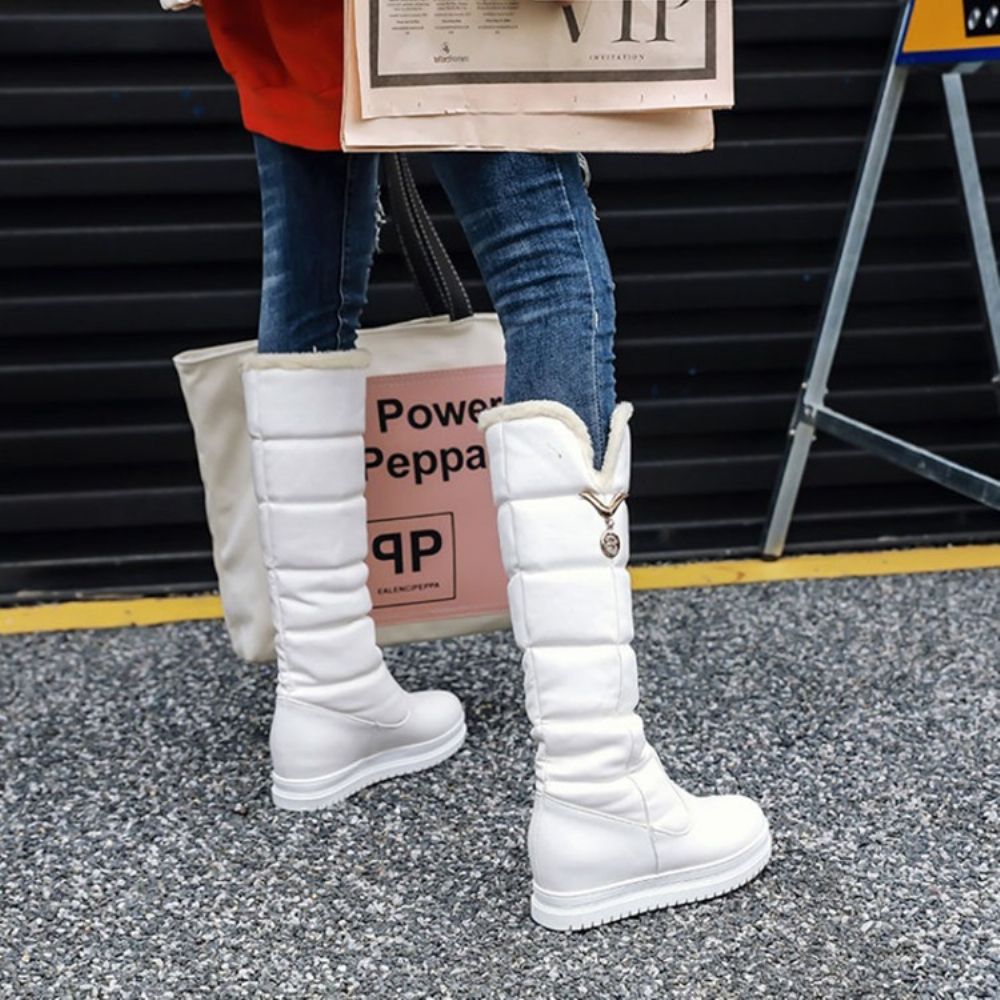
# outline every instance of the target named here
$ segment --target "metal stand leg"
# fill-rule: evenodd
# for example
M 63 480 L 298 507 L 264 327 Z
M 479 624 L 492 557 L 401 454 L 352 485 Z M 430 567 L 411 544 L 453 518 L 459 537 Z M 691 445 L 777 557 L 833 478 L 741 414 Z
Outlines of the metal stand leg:
M 884 169 L 907 79 L 907 69 L 893 65 L 885 75 L 861 171 L 858 178 L 848 222 L 843 235 L 835 272 L 829 286 L 821 326 L 793 418 L 778 486 L 772 499 L 763 551 L 765 558 L 778 558 L 782 553 L 814 436 L 814 427 L 808 412 L 823 404 L 830 374 Z
M 962 72 L 955 72 L 942 75 L 942 82 L 954 146 L 955 155 L 968 222 L 968 226 L 978 270 L 980 296 L 990 336 L 994 369 L 994 385 L 1000 383 L 1000 281 L 996 255 L 969 117 Z
M 906 69 L 897 64 L 911 4 L 903 5 L 895 45 L 886 71 L 833 274 L 822 311 L 822 321 L 795 408 L 778 485 L 773 495 L 763 547 L 764 557 L 776 558 L 782 554 L 816 429 L 990 507 L 1000 510 L 1000 481 L 840 413 L 825 404 L 828 383 L 906 83 Z M 994 385 L 1000 389 L 1000 277 L 969 119 L 962 74 L 978 67 L 967 63 L 943 75 L 943 86 L 971 240 L 978 268 L 980 294 L 989 330 L 994 364 Z

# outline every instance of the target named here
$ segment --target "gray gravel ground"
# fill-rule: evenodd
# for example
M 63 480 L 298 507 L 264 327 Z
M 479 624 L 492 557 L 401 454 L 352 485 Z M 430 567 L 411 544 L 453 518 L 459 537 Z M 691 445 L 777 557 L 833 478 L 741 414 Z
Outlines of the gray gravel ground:
M 524 833 L 530 805 L 531 761 L 515 649 L 504 633 L 391 650 L 391 664 L 405 685 L 449 686 L 463 698 L 471 718 L 469 743 L 453 761 L 427 774 L 370 788 L 333 812 L 301 815 L 275 812 L 266 797 L 271 669 L 245 666 L 231 654 L 219 622 L 0 639 L 0 694 L 4 785 L 0 834 L 0 995 L 6 997 L 237 997 L 492 998 L 995 997 L 1000 996 L 997 677 L 1000 571 L 901 578 L 793 583 L 639 595 L 635 604 L 647 730 L 678 780 L 695 790 L 743 790 L 762 799 L 776 833 L 776 855 L 763 877 L 731 896 L 567 936 L 544 931 L 530 922 Z

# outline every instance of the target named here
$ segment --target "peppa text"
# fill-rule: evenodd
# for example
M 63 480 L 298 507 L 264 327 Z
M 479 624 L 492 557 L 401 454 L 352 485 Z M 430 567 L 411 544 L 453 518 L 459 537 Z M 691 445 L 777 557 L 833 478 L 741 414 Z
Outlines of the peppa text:
M 389 396 L 376 400 L 376 416 L 379 434 L 390 436 L 395 429 L 405 430 L 408 436 L 414 432 L 427 432 L 428 447 L 391 451 L 370 444 L 366 449 L 366 473 L 382 469 L 393 479 L 411 478 L 417 486 L 434 479 L 446 482 L 463 471 L 486 469 L 485 449 L 480 442 L 458 446 L 447 443 L 447 429 L 475 423 L 484 410 L 501 402 L 502 396 L 461 400 L 437 400 L 426 403 L 404 404 L 400 399 Z

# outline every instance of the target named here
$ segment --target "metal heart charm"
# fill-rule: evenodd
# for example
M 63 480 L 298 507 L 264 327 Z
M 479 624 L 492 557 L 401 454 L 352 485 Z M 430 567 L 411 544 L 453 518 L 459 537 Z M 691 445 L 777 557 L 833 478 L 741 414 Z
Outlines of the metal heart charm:
M 607 558 L 612 559 L 618 555 L 621 549 L 621 541 L 619 536 L 614 532 L 609 530 L 602 535 L 600 543 L 602 552 Z

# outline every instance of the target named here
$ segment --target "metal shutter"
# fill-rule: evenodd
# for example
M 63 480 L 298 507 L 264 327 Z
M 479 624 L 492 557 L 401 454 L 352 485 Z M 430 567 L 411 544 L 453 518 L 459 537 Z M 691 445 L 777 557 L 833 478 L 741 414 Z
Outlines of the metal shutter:
M 200 13 L 162 14 L 155 0 L 1 0 L 0 22 L 0 595 L 5 600 L 81 593 L 198 591 L 214 584 L 192 441 L 169 356 L 180 349 L 253 336 L 258 311 L 259 206 L 250 140 L 239 125 L 236 95 L 212 54 Z M 682 157 L 592 156 L 593 188 L 618 283 L 620 396 L 637 402 L 633 515 L 635 561 L 754 553 L 895 18 L 895 0 L 737 0 L 737 112 L 719 114 L 716 152 Z M 910 88 L 833 386 L 836 406 L 995 474 L 1000 472 L 995 398 L 935 77 Z M 997 538 L 1000 517 L 828 440 L 816 448 L 790 541 L 792 551 Z M 995 77 L 968 83 L 990 208 L 996 211 L 1000 93 Z M 392 247 L 376 263 L 368 323 L 404 318 L 419 306 Z M 439 191 L 426 192 L 481 308 L 489 305 Z

